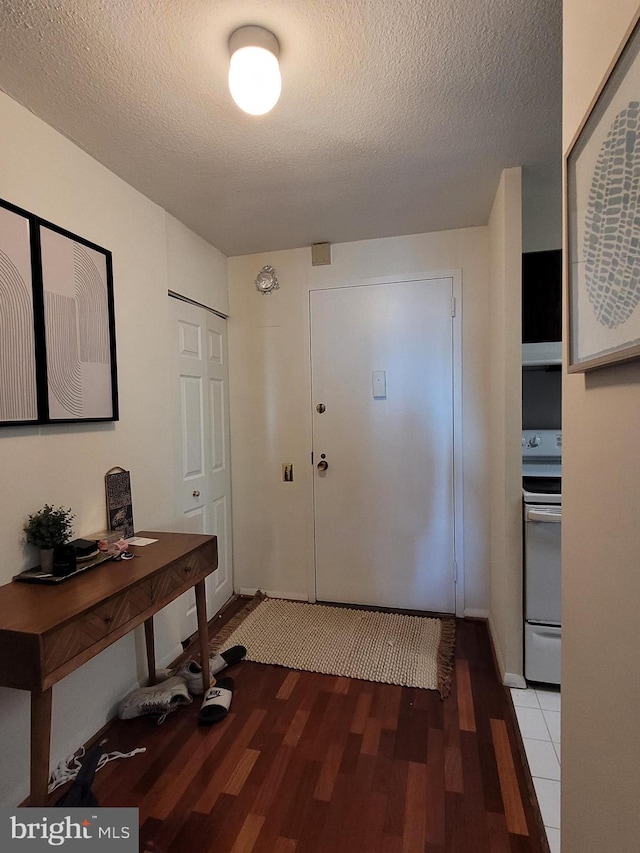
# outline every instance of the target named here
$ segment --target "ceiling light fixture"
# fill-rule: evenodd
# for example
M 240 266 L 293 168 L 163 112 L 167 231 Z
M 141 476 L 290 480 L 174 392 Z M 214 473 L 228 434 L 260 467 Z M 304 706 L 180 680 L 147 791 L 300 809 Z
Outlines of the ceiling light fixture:
M 252 115 L 262 115 L 270 111 L 278 101 L 281 90 L 281 78 L 279 64 L 279 44 L 277 38 L 270 31 L 258 26 L 243 26 L 232 33 L 229 40 L 230 59 L 229 74 L 229 89 L 236 104 L 244 111 Z

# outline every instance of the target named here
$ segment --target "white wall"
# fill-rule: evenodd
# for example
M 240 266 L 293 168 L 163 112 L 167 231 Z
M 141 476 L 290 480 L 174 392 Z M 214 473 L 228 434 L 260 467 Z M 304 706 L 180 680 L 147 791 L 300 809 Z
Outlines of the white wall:
M 166 214 L 167 261 L 168 269 L 168 289 L 175 293 L 187 296 L 198 303 L 225 315 L 229 314 L 229 305 L 227 279 L 227 257 L 170 215 Z
M 0 465 L 2 488 L 0 495 L 0 583 L 8 582 L 15 573 L 38 562 L 34 549 L 23 544 L 22 526 L 28 515 L 46 502 L 73 507 L 76 536 L 106 527 L 104 473 L 117 464 L 131 470 L 136 529 L 175 529 L 173 471 L 165 462 L 173 457 L 172 418 L 167 418 L 167 402 L 171 397 L 171 368 L 167 287 L 226 312 L 226 259 L 159 208 L 4 94 L 0 94 L 0 197 L 113 251 L 113 260 L 121 421 L 110 424 L 4 428 L 0 434 Z M 141 633 L 135 631 L 54 687 L 52 763 L 71 754 L 104 724 L 118 699 L 143 675 Z M 28 792 L 29 694 L 3 688 L 0 692 L 0 805 L 16 805 Z M 157 622 L 157 649 L 159 661 L 171 659 L 180 649 L 174 618 L 164 612 Z M 205 284 L 210 268 L 211 294 Z
M 503 172 L 489 221 L 491 253 L 490 319 L 491 427 L 490 468 L 491 472 L 490 502 L 491 506 L 491 590 L 490 626 L 501 675 L 508 685 L 522 686 L 522 553 L 521 436 L 522 422 L 521 369 L 521 169 L 513 168 Z
M 313 594 L 313 528 L 309 330 L 309 290 L 342 286 L 385 276 L 409 275 L 458 269 L 462 270 L 463 330 L 464 547 L 466 560 L 466 608 L 475 615 L 488 613 L 488 506 L 486 501 L 488 400 L 488 232 L 485 227 L 461 230 L 333 245 L 331 266 L 312 267 L 310 248 L 229 258 L 230 314 L 229 329 L 234 523 L 234 566 L 237 588 L 248 590 L 259 588 L 273 593 L 306 598 Z M 281 288 L 268 295 L 258 293 L 252 284 L 261 267 L 268 263 L 275 267 Z M 294 462 L 295 482 L 281 483 L 282 462 Z
M 640 675 L 637 662 L 640 637 L 638 606 L 640 599 L 640 455 L 637 444 L 640 433 L 640 361 L 563 378 L 563 608 L 562 809 L 562 853 L 635 853 L 640 843 Z M 636 0 L 564 0 L 564 143 L 566 152 L 638 8 Z

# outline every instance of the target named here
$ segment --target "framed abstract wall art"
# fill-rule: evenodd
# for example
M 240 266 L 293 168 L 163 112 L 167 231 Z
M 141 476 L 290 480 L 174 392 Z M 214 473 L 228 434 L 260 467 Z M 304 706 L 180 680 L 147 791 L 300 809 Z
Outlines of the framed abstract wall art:
M 568 265 L 568 372 L 581 372 L 638 357 L 640 353 L 640 23 L 636 25 L 621 50 L 567 156 L 566 168 L 567 184 L 566 193 Z
M 37 423 L 39 419 L 38 394 L 36 362 L 36 308 L 34 301 L 32 248 L 32 221 L 28 215 L 11 205 L 2 203 L 0 207 L 0 424 L 10 424 L 15 425 Z
M 112 263 L 110 252 L 57 226 L 0 200 L 0 426 L 118 420 L 118 407 Z
M 115 391 L 115 358 L 113 324 L 113 291 L 110 253 L 103 249 L 52 225 L 40 223 L 39 229 L 47 370 L 46 395 L 49 421 L 98 420 L 112 420 L 117 413 L 117 401 Z

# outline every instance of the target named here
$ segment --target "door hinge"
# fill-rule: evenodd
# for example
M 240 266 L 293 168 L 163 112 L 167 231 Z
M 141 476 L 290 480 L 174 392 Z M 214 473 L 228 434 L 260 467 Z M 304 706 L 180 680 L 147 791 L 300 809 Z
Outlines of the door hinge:
M 453 578 L 454 584 L 457 584 L 458 580 L 458 566 L 456 561 L 453 561 L 452 566 L 453 574 Z
M 451 316 L 454 317 L 456 316 L 456 297 L 452 295 L 451 300 Z

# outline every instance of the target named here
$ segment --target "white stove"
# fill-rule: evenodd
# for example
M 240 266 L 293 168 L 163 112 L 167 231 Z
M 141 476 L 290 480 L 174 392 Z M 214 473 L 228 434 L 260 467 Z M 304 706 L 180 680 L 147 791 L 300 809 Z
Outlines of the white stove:
M 524 430 L 522 434 L 522 459 L 523 495 L 525 502 L 539 504 L 543 503 L 560 505 L 562 501 L 561 490 L 562 467 L 561 463 L 562 449 L 562 432 L 558 430 Z
M 560 684 L 561 623 L 561 510 L 562 499 L 561 478 L 562 434 L 560 430 L 525 430 L 522 434 L 522 453 L 524 540 L 525 676 L 529 681 Z

